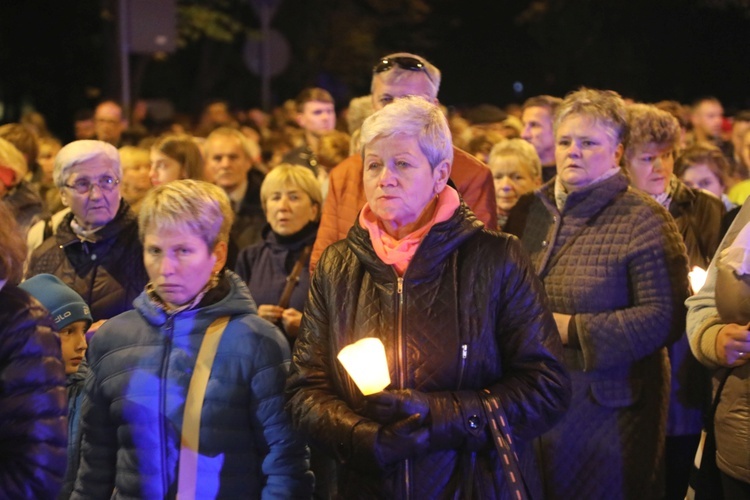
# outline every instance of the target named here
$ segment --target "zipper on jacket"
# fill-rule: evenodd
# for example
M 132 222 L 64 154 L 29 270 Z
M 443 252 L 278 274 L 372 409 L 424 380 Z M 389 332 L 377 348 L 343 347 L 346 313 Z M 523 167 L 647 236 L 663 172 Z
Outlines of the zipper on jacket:
M 462 386 L 462 383 L 467 362 L 468 352 L 468 344 L 461 344 L 461 359 L 459 375 L 458 382 L 456 390 L 460 390 Z
M 401 389 L 405 388 L 406 377 L 405 374 L 405 359 L 404 352 L 405 350 L 403 330 L 404 301 L 403 284 L 403 277 L 397 277 L 397 294 L 398 298 L 397 315 L 397 343 L 398 347 L 397 356 L 397 373 L 399 388 Z M 405 459 L 403 468 L 405 493 L 404 498 L 409 500 L 410 496 L 410 459 Z
M 160 376 L 159 385 L 160 398 L 159 405 L 159 415 L 162 421 L 159 426 L 161 449 L 161 467 L 162 471 L 163 491 L 166 498 L 169 494 L 169 475 L 167 471 L 166 442 L 167 431 L 166 406 L 166 388 L 169 360 L 169 354 L 171 350 L 172 340 L 174 329 L 174 320 L 173 316 L 169 316 L 165 326 L 165 343 Z

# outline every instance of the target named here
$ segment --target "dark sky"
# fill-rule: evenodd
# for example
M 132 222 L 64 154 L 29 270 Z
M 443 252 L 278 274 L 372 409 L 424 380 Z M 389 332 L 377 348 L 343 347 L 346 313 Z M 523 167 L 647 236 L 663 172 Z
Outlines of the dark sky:
M 521 16 L 532 4 L 530 0 L 423 0 L 432 10 L 420 23 L 400 25 L 372 7 L 373 0 L 284 0 L 274 20 L 274 26 L 288 38 L 292 46 L 291 68 L 273 81 L 276 102 L 292 97 L 303 87 L 310 84 L 329 86 L 342 101 L 367 93 L 369 59 L 397 49 L 421 53 L 441 68 L 444 74 L 440 97 L 445 104 L 466 106 L 487 102 L 502 105 L 541 93 L 561 95 L 582 85 L 613 89 L 638 100 L 653 101 L 670 98 L 687 103 L 699 96 L 710 94 L 720 98 L 729 112 L 750 107 L 750 6 L 737 8 L 744 0 L 537 0 L 548 8 L 542 15 L 522 21 Z M 112 93 L 114 58 L 107 50 L 107 21 L 101 14 L 109 0 L 72 0 L 64 3 L 45 0 L 4 0 L 0 26 L 0 97 L 4 111 L 0 122 L 17 119 L 24 106 L 39 109 L 62 135 L 67 134 L 74 110 L 94 104 L 98 98 Z M 133 70 L 139 83 L 134 92 L 146 98 L 172 98 L 179 110 L 192 112 L 199 102 L 210 97 L 226 97 L 239 107 L 259 105 L 259 79 L 244 68 L 240 55 L 241 42 L 209 54 L 213 80 L 201 76 L 199 62 L 208 54 L 194 48 L 174 55 L 164 62 L 135 57 Z M 357 15 L 350 22 L 368 26 L 377 33 L 370 45 L 331 62 L 331 45 L 346 36 L 327 20 L 347 6 Z M 245 24 L 258 26 L 251 9 L 247 6 L 237 14 Z M 362 74 L 357 80 L 342 74 L 353 66 Z M 389 0 L 395 5 L 408 0 Z

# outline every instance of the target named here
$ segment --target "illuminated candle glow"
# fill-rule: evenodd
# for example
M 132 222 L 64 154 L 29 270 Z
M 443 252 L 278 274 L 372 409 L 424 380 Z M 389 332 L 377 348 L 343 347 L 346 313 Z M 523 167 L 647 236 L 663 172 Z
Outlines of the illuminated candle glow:
M 379 338 L 363 338 L 351 345 L 344 347 L 339 353 L 337 357 L 360 390 L 364 396 L 380 392 L 391 383 L 384 345 Z
M 706 279 L 707 271 L 698 266 L 694 266 L 688 275 L 690 283 L 694 293 L 696 293 L 701 289 L 704 284 Z

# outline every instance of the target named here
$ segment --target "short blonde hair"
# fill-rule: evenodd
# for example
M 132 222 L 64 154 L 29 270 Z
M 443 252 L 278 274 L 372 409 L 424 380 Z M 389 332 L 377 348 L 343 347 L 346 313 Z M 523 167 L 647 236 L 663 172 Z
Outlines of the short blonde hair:
M 610 90 L 601 90 L 582 88 L 568 94 L 556 111 L 554 122 L 554 130 L 556 135 L 561 123 L 573 115 L 581 115 L 592 120 L 598 125 L 603 127 L 604 131 L 611 140 L 614 146 L 626 142 L 628 132 L 626 106 L 624 101 L 617 92 Z
M 265 213 L 267 206 L 267 200 L 271 193 L 278 189 L 289 185 L 299 187 L 302 191 L 308 195 L 313 205 L 317 205 L 319 208 L 316 220 L 320 217 L 323 199 L 319 183 L 315 176 L 309 168 L 297 165 L 285 164 L 280 164 L 272 169 L 265 177 L 260 189 L 260 196 L 262 207 Z
M 629 133 L 625 151 L 626 162 L 636 153 L 636 149 L 650 143 L 656 144 L 660 146 L 676 148 L 679 141 L 681 132 L 678 120 L 671 114 L 652 105 L 638 103 L 627 106 L 627 112 Z
M 500 158 L 507 157 L 513 157 L 518 159 L 522 164 L 528 168 L 533 178 L 538 179 L 542 179 L 542 167 L 540 159 L 534 147 L 528 141 L 521 139 L 509 139 L 495 144 L 489 154 L 488 161 L 489 166 L 492 167 Z
M 445 116 L 439 107 L 421 97 L 413 96 L 408 96 L 395 100 L 366 119 L 362 126 L 360 140 L 362 154 L 367 145 L 375 139 L 401 135 L 415 137 L 422 152 L 433 169 L 445 160 L 452 165 L 453 157 L 453 149 L 451 133 Z
M 204 181 L 185 179 L 160 185 L 151 190 L 144 198 L 139 212 L 139 238 L 143 242 L 148 231 L 179 228 L 186 229 L 201 238 L 212 251 L 219 242 L 228 242 L 230 230 L 234 219 L 234 214 L 229 199 L 224 190 L 217 186 Z
M 9 168 L 15 172 L 14 185 L 16 185 L 23 180 L 28 171 L 28 166 L 25 156 L 12 143 L 5 139 L 0 138 L 0 165 Z

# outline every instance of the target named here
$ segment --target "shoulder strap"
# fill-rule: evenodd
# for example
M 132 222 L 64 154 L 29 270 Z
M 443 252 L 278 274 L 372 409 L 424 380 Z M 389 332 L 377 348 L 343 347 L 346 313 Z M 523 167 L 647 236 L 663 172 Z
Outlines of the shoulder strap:
M 312 247 L 313 246 L 309 245 L 305 246 L 288 277 L 286 279 L 286 283 L 279 301 L 278 306 L 285 309 L 288 308 L 292 293 L 299 280 L 299 277 L 305 264 L 311 253 Z
M 183 417 L 179 462 L 178 467 L 178 483 L 177 500 L 194 500 L 196 496 L 196 488 L 198 465 L 201 418 L 203 404 L 208 381 L 219 343 L 229 321 L 229 316 L 223 316 L 212 322 L 203 337 L 187 393 Z
M 507 488 L 511 493 L 513 500 L 529 500 L 530 496 L 519 467 L 518 458 L 510 429 L 504 412 L 495 399 L 491 400 L 483 394 L 481 396 L 487 421 L 489 426 Z

